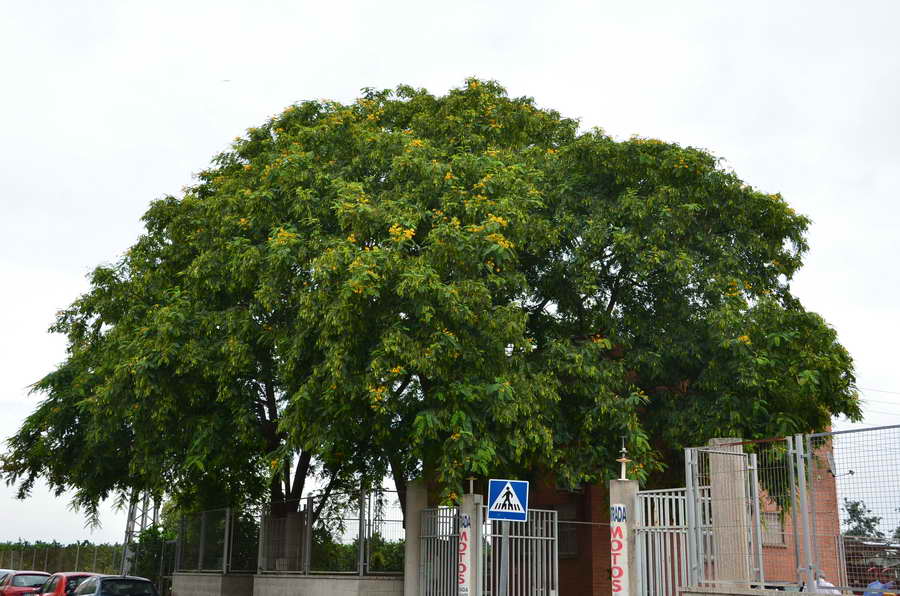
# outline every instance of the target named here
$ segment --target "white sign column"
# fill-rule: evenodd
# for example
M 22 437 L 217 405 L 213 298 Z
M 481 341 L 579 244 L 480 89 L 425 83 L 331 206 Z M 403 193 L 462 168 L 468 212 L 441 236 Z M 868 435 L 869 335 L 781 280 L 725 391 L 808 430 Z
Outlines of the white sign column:
M 637 569 L 635 562 L 636 551 L 635 536 L 635 507 L 638 490 L 638 483 L 633 480 L 610 480 L 610 542 L 612 594 L 616 596 L 630 596 L 637 593 L 638 582 L 636 577 Z
M 481 589 L 480 575 L 478 567 L 480 557 L 482 521 L 481 519 L 482 495 L 468 494 L 462 496 L 462 501 L 459 508 L 459 530 L 457 572 L 457 596 L 481 596 Z

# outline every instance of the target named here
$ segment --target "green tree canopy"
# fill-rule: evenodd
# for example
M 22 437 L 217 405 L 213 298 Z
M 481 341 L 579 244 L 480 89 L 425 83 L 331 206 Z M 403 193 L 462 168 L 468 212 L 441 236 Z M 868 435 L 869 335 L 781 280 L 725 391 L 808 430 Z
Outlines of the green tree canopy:
M 293 106 L 233 142 L 182 196 L 156 200 L 145 215 L 146 232 L 118 263 L 95 270 L 91 290 L 60 315 L 54 330 L 69 337 L 68 358 L 34 387 L 46 397 L 9 443 L 4 472 L 25 493 L 40 475 L 58 489 L 74 488 L 84 506 L 132 486 L 170 491 L 186 500 L 245 499 L 267 487 L 272 498 L 291 496 L 316 464 L 331 477 L 347 473 L 374 480 L 392 473 L 398 484 L 422 474 L 451 498 L 468 475 L 551 474 L 564 487 L 608 477 L 624 434 L 643 480 L 682 447 L 716 436 L 762 437 L 823 429 L 835 413 L 859 417 L 851 359 L 822 318 L 804 309 L 788 288 L 807 246 L 804 237 L 809 221 L 781 199 L 748 186 L 705 151 L 640 137 L 620 142 L 522 98 L 510 98 L 498 84 L 473 79 L 441 97 L 404 86 L 394 91 L 367 90 L 354 104 L 312 100 Z

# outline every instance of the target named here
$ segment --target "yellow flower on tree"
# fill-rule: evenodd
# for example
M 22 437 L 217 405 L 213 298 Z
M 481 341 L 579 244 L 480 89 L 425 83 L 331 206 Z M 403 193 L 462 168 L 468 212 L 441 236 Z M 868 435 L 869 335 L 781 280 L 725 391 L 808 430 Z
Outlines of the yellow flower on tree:
M 399 242 L 412 239 L 415 233 L 415 230 L 411 228 L 405 228 L 397 224 L 393 224 L 389 229 L 389 233 L 395 242 Z
M 486 237 L 488 240 L 494 243 L 503 248 L 509 249 L 513 247 L 513 243 L 508 240 L 502 234 L 494 233 L 487 236 Z

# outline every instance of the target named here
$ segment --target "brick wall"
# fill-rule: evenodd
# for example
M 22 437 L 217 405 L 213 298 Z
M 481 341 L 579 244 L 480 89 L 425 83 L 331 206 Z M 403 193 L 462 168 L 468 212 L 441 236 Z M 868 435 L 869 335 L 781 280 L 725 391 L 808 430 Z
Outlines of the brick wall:
M 561 556 L 559 560 L 559 596 L 606 596 L 611 593 L 608 488 L 599 485 L 589 486 L 578 492 L 557 490 L 551 482 L 536 482 L 531 487 L 530 506 L 539 509 L 555 509 L 560 512 L 560 532 L 574 531 L 578 555 L 568 557 Z M 574 517 L 576 521 L 589 523 L 572 524 L 566 530 L 564 517 Z
M 818 554 L 818 563 L 826 578 L 835 583 L 839 582 L 841 564 L 839 553 L 840 529 L 840 518 L 835 479 L 828 470 L 826 463 L 827 445 L 817 450 L 813 469 L 813 484 L 808 494 L 811 498 L 815 517 L 815 535 L 812 542 Z M 805 567 L 806 560 L 800 535 L 800 561 L 797 561 L 793 517 L 788 513 L 784 517 L 783 523 L 785 542 L 784 546 L 763 546 L 765 575 L 768 580 L 792 582 L 797 580 L 797 567 Z M 798 531 L 802 532 L 802 528 L 798 519 Z

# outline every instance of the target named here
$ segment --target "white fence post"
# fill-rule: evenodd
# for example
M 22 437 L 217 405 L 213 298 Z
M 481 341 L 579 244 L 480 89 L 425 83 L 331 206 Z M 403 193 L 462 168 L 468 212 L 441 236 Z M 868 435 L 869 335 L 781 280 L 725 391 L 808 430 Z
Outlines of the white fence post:
M 638 483 L 633 480 L 611 480 L 609 485 L 610 503 L 610 529 L 612 594 L 619 596 L 636 596 L 639 584 L 637 575 L 635 530 Z
M 482 506 L 482 496 L 477 494 L 464 494 L 459 510 L 460 520 L 458 548 L 459 557 L 457 566 L 458 578 L 458 596 L 480 596 L 480 589 L 478 565 L 480 559 L 481 537 L 480 510 Z

